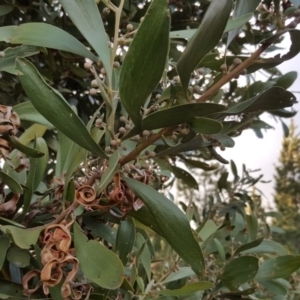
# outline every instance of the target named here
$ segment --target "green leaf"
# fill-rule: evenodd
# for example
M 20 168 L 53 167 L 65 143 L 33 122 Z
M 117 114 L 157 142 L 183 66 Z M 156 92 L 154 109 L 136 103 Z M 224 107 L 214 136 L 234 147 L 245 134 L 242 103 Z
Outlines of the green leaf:
M 261 1 L 259 0 L 250 0 L 252 1 L 246 0 L 239 0 L 235 2 L 235 5 L 233 15 L 233 20 L 237 20 L 248 15 L 253 13 Z M 238 33 L 241 28 L 248 20 L 246 22 L 241 24 L 234 29 L 235 30 L 230 31 L 228 36 L 227 45 L 227 47 Z
M 0 251 L 0 269 L 2 269 L 3 264 L 5 260 L 6 256 L 7 249 L 10 247 L 10 240 L 5 236 L 0 236 L 0 246 L 1 244 Z
M 287 289 L 281 284 L 275 281 L 271 280 L 266 280 L 264 281 L 262 280 L 258 282 L 268 290 L 274 294 L 277 295 L 286 295 L 287 293 Z
M 6 295 L 4 296 L 10 297 L 12 297 L 7 299 L 10 300 L 28 300 L 28 296 L 23 295 L 23 286 L 20 284 L 15 283 L 11 281 L 6 280 L 2 278 L 0 278 L 0 290 L 1 296 Z M 44 299 L 45 295 L 41 293 L 37 292 L 35 292 L 35 293 L 31 295 L 32 299 Z M 6 299 L 8 298 L 3 297 L 2 299 Z
M 202 282 L 195 282 L 186 284 L 186 285 L 179 289 L 169 290 L 170 289 L 165 289 L 160 291 L 160 295 L 169 296 L 173 296 L 177 297 L 186 296 L 196 293 L 197 291 L 206 290 L 211 288 L 215 286 L 214 285 L 212 282 L 204 281 Z
M 55 90 L 46 83 L 38 72 L 34 65 L 25 59 L 20 58 L 16 60 L 17 68 L 25 75 L 20 76 L 20 80 L 27 95 L 35 108 L 51 123 L 59 130 L 77 144 L 90 151 L 97 154 L 101 157 L 106 158 L 106 156 L 102 149 L 97 145 L 89 133 L 87 129 L 79 117 L 74 112 L 65 99 Z
M 231 290 L 236 290 L 242 284 L 252 280 L 255 276 L 259 268 L 258 263 L 258 258 L 251 256 L 242 256 L 244 257 L 239 257 L 231 261 L 225 266 L 223 271 L 219 277 L 220 280 Z
M 203 134 L 214 134 L 219 133 L 222 129 L 223 127 L 221 123 L 215 120 L 201 117 L 199 118 L 194 118 L 191 124 L 191 128 L 197 132 Z
M 190 173 L 183 169 L 175 166 L 170 166 L 170 171 L 174 174 L 176 178 L 181 180 L 182 182 L 183 183 L 187 185 L 187 187 L 192 188 L 190 189 L 195 189 L 197 190 L 199 188 L 196 180 Z
M 247 229 L 249 237 L 250 242 L 255 240 L 257 239 L 258 229 L 258 221 L 255 213 L 252 209 L 249 203 L 245 203 L 245 213 L 244 217 L 247 225 Z
M 23 249 L 28 249 L 32 246 L 30 245 L 35 245 L 37 241 L 41 231 L 45 228 L 45 226 L 41 226 L 33 228 L 24 229 L 19 227 L 8 225 L 1 226 L 0 224 L 0 227 L 1 231 L 5 233 L 6 235 L 11 236 L 15 244 L 19 247 Z
M 150 252 L 148 247 L 147 242 L 143 236 L 140 232 L 137 232 L 136 242 L 138 250 L 136 257 L 137 261 L 142 265 L 147 275 L 148 282 L 150 282 L 151 278 L 151 257 Z
M 38 54 L 41 50 L 41 49 L 42 48 L 33 46 L 27 45 L 21 45 L 23 46 L 19 46 L 12 48 L 7 48 L 4 50 L 5 56 L 1 58 L 0 59 L 0 70 L 3 71 L 13 74 L 17 75 L 19 73 L 18 72 L 15 67 L 15 59 L 18 57 L 26 57 Z
M 85 276 L 90 280 L 102 287 L 108 289 L 115 289 L 121 286 L 123 280 L 124 272 L 124 268 L 119 258 L 110 250 L 100 243 L 94 240 L 88 240 L 86 236 L 82 232 L 80 226 L 75 222 L 73 227 L 74 229 L 74 240 L 76 255 L 79 260 L 81 269 Z
M 265 260 L 260 266 L 258 271 L 255 277 L 256 280 L 268 280 L 285 277 L 289 276 L 300 268 L 300 256 L 298 255 L 284 255 L 286 256 L 282 256 L 270 259 Z
M 285 89 L 288 89 L 294 83 L 297 78 L 297 73 L 296 71 L 292 71 L 285 74 L 278 79 L 276 81 L 276 85 L 277 85 Z
M 3 16 L 9 13 L 13 10 L 14 6 L 10 5 L 0 5 L 0 16 Z
M 185 261 L 190 264 L 195 273 L 200 274 L 204 267 L 204 258 L 200 247 L 196 241 L 188 221 L 186 217 L 178 207 L 164 196 L 149 186 L 132 179 L 124 177 L 124 180 L 137 196 L 143 200 L 153 217 L 152 222 L 155 225 L 149 227 L 154 230 L 158 229 L 157 233 L 162 235 L 170 245 L 181 257 Z M 143 219 L 138 221 L 143 223 Z
M 71 1 L 67 0 L 61 0 L 59 1 L 68 15 L 68 16 L 76 26 L 78 29 L 94 49 L 98 55 L 102 62 L 104 66 L 109 79 L 109 81 L 111 77 L 112 67 L 110 64 L 110 51 L 108 45 L 108 39 L 99 11 L 98 7 L 95 0 L 85 0 L 83 3 L 82 0 L 75 0 Z
M 89 58 L 94 61 L 96 61 L 99 59 L 91 52 L 81 43 L 75 38 L 66 32 L 59 28 L 49 24 L 40 22 L 38 23 L 26 23 L 19 26 L 6 26 L 0 28 L 0 41 L 1 41 L 13 44 L 21 44 L 30 45 L 49 48 L 60 50 L 72 53 L 85 57 Z
M 41 157 L 45 155 L 45 153 L 41 152 L 41 151 L 27 146 L 23 144 L 17 139 L 13 136 L 8 136 L 9 141 L 14 148 L 20 151 L 30 157 L 37 158 Z
M 229 19 L 225 28 L 224 33 L 233 30 L 238 27 L 242 26 L 250 20 L 253 15 L 253 13 L 248 13 L 250 14 L 246 14 L 238 18 L 233 19 Z M 195 33 L 198 30 L 196 29 L 185 29 L 187 30 L 171 31 L 170 34 L 170 38 L 172 39 L 176 39 L 181 38 L 188 39 L 192 38 Z
M 119 256 L 124 266 L 125 266 L 128 260 L 128 255 L 132 250 L 133 245 L 135 240 L 136 231 L 134 223 L 132 218 L 128 218 L 128 219 L 121 221 L 117 232 L 116 247 L 116 252 L 119 253 Z
M 9 249 L 7 253 L 7 260 L 11 263 L 20 268 L 22 268 L 27 267 L 30 263 L 30 255 L 28 251 L 28 250 L 23 249 L 14 246 Z
M 167 57 L 169 48 L 170 14 L 166 0 L 153 0 L 150 5 L 143 21 L 139 27 L 138 31 L 133 40 L 125 57 L 120 74 L 120 94 L 122 103 L 136 126 L 139 127 L 142 118 L 140 110 L 143 105 L 160 80 L 165 67 Z
M 224 261 L 226 260 L 226 255 L 224 249 L 224 248 L 221 243 L 217 238 L 214 238 L 213 240 L 216 247 L 217 247 L 218 251 L 219 254 L 223 262 Z
M 29 100 L 25 102 L 21 103 L 13 107 L 13 109 L 18 115 L 21 120 L 28 121 L 35 123 L 36 123 L 47 126 L 47 128 L 52 129 L 53 127 L 53 125 L 38 112 Z
M 97 193 L 98 196 L 100 192 L 102 192 L 111 181 L 118 170 L 120 166 L 119 163 L 119 153 L 118 151 L 114 151 L 114 152 L 109 159 L 108 163 L 108 167 L 102 175 L 99 183 L 97 183 L 95 188 Z
M 18 181 L 17 181 L 12 177 L 1 170 L 0 171 L 0 177 L 1 181 L 5 183 L 13 193 L 17 193 L 21 194 L 23 193 L 23 189 L 19 183 Z
M 191 74 L 197 66 L 201 59 L 217 45 L 221 38 L 230 15 L 232 4 L 232 0 L 213 0 L 209 6 L 199 27 L 194 35 L 187 45 L 187 47 L 178 61 L 177 66 L 178 73 L 181 79 L 182 84 L 185 92 L 187 89 Z
M 196 275 L 194 271 L 189 267 L 182 267 L 177 271 L 175 272 L 170 274 L 167 278 L 162 281 L 161 284 L 165 284 L 174 281 L 176 281 L 183 278 L 194 276 Z
M 291 107 L 292 105 L 296 103 L 296 97 L 291 93 L 280 87 L 272 87 L 259 95 L 247 100 L 234 105 L 226 110 L 224 113 L 227 114 L 236 114 L 248 112 L 265 111 L 280 109 L 287 107 Z
M 38 151 L 46 153 L 43 157 L 39 158 L 30 158 L 30 167 L 27 178 L 26 184 L 26 188 L 24 194 L 23 207 L 22 216 L 26 215 L 30 206 L 31 202 L 33 198 L 33 194 L 36 190 L 41 182 L 44 178 L 45 173 L 48 163 L 49 156 L 48 152 L 48 148 L 47 144 L 43 138 L 38 137 L 35 142 L 35 147 Z
M 249 243 L 245 244 L 241 246 L 235 250 L 234 255 L 236 255 L 242 252 L 245 254 L 246 253 L 256 253 L 253 251 L 253 247 L 255 250 L 255 247 L 259 246 L 263 241 L 264 238 L 259 238 Z M 248 250 L 250 251 L 247 251 Z
M 219 104 L 207 103 L 192 103 L 190 104 L 185 104 L 171 107 L 171 108 L 161 110 L 153 113 L 146 117 L 143 121 L 142 125 L 143 129 L 151 130 L 159 128 L 165 128 L 163 127 L 173 126 L 188 122 L 192 122 L 195 117 L 201 117 L 216 113 L 221 112 L 225 109 L 225 106 Z

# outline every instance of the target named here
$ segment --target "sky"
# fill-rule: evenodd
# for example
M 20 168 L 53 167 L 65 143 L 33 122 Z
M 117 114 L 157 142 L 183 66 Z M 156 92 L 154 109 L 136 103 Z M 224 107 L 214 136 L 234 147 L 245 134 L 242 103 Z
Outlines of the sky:
M 228 160 L 233 159 L 237 166 L 240 174 L 242 170 L 242 164 L 244 163 L 248 169 L 252 170 L 261 169 L 261 171 L 254 174 L 264 174 L 263 180 L 267 181 L 271 179 L 271 183 L 258 184 L 258 188 L 264 193 L 263 204 L 267 207 L 273 207 L 274 184 L 275 164 L 277 164 L 281 149 L 282 141 L 284 135 L 280 120 L 276 123 L 270 115 L 266 113 L 262 115 L 262 119 L 275 128 L 269 130 L 264 133 L 264 138 L 262 139 L 257 138 L 253 130 L 245 130 L 240 137 L 235 138 L 235 147 L 226 149 L 226 151 L 221 153 L 224 158 Z M 290 60 L 285 62 L 278 66 L 281 72 L 285 74 L 290 71 L 298 71 L 298 78 L 288 90 L 291 91 L 300 91 L 300 53 L 299 55 Z M 300 130 L 300 113 L 293 118 L 299 132 Z M 300 111 L 300 94 L 295 93 L 298 102 L 294 107 L 295 111 Z M 289 127 L 290 119 L 284 119 L 284 121 Z

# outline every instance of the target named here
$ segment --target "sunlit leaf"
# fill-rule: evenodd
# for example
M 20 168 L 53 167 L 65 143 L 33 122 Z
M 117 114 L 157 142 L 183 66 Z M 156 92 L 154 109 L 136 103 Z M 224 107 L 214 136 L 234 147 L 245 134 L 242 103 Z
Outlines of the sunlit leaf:
M 139 127 L 142 118 L 140 110 L 148 97 L 157 85 L 161 78 L 165 65 L 169 48 L 170 14 L 166 0 L 153 0 L 151 3 L 143 21 L 139 27 L 138 31 L 133 40 L 125 57 L 120 74 L 120 94 L 122 103 L 135 125 Z
M 23 249 L 14 246 L 9 249 L 7 253 L 7 260 L 11 263 L 20 268 L 22 268 L 27 267 L 30 263 L 30 255 L 28 251 L 28 250 Z
M 78 29 L 87 40 L 97 53 L 105 68 L 108 78 L 111 78 L 112 67 L 110 64 L 110 51 L 108 45 L 108 38 L 95 0 L 86 0 L 83 2 L 80 0 L 75 0 L 71 1 L 67 0 L 59 0 L 70 19 L 71 19 Z
M 44 226 L 40 226 L 38 227 L 25 229 L 18 227 L 10 225 L 3 225 L 5 226 L 0 226 L 1 231 L 3 231 L 6 235 L 11 236 L 15 244 L 19 247 L 23 249 L 29 249 L 31 245 L 35 245 L 37 241 L 41 231 L 46 227 Z
M 80 226 L 75 222 L 73 227 L 74 229 L 74 240 L 76 255 L 79 260 L 81 269 L 84 274 L 87 278 L 100 286 L 104 288 L 111 289 L 115 289 L 121 286 L 123 279 L 124 270 L 123 265 L 119 258 L 114 253 L 99 242 L 92 240 L 88 240 L 86 236 L 82 232 Z
M 288 89 L 295 81 L 297 79 L 297 75 L 298 75 L 296 71 L 292 71 L 285 74 L 276 80 L 276 85 L 281 87 L 285 89 Z
M 16 66 L 24 75 L 20 76 L 20 80 L 27 95 L 35 108 L 51 123 L 59 130 L 72 140 L 84 148 L 105 158 L 106 156 L 102 149 L 98 146 L 90 135 L 87 129 L 79 117 L 74 112 L 65 99 L 55 90 L 46 83 L 38 72 L 34 65 L 25 59 L 17 59 Z
M 264 287 L 271 292 L 276 295 L 286 295 L 287 293 L 287 289 L 281 284 L 273 280 L 260 280 L 259 283 Z
M 124 177 L 123 179 L 134 192 L 138 196 L 143 200 L 153 217 L 152 223 L 156 224 L 149 227 L 154 229 L 158 228 L 158 233 L 162 235 L 176 252 L 189 264 L 190 264 L 193 270 L 198 274 L 204 269 L 204 261 L 202 252 L 193 234 L 188 221 L 186 217 L 178 207 L 164 196 L 149 186 L 132 179 Z M 139 219 L 139 221 L 143 223 L 143 221 Z M 188 252 L 187 249 L 187 244 L 188 246 Z
M 235 5 L 233 15 L 233 20 L 237 20 L 250 14 L 251 15 L 255 10 L 259 4 L 261 0 L 250 0 L 252 1 L 244 0 L 239 0 L 235 2 Z M 234 30 L 230 31 L 228 37 L 227 42 L 227 46 L 229 45 L 236 35 L 237 35 L 243 24 L 245 24 L 247 21 L 242 24 L 239 24 Z
M 18 26 L 6 26 L 0 28 L 0 41 L 2 41 L 13 44 L 21 44 L 30 45 L 49 48 L 56 49 L 76 54 L 85 57 L 89 58 L 94 61 L 98 60 L 96 56 L 91 52 L 81 43 L 75 38 L 63 30 L 59 28 L 52 25 L 41 22 L 37 23 L 25 23 Z
M 199 27 L 193 37 L 189 42 L 184 52 L 178 61 L 177 66 L 178 73 L 181 79 L 184 90 L 187 89 L 191 74 L 197 66 L 201 59 L 217 45 L 221 38 L 229 18 L 232 6 L 232 1 L 222 0 L 213 0 L 209 6 Z
M 194 271 L 189 267 L 182 267 L 177 271 L 172 273 L 165 279 L 160 283 L 165 284 L 169 282 L 176 281 L 180 279 L 196 275 Z

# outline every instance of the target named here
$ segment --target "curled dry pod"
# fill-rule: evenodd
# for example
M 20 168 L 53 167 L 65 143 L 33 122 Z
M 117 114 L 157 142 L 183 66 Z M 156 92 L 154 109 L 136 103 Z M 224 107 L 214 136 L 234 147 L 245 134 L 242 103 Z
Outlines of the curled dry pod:
M 96 193 L 93 187 L 86 185 L 81 187 L 76 190 L 75 198 L 77 202 L 85 206 L 89 206 L 97 204 L 96 201 Z

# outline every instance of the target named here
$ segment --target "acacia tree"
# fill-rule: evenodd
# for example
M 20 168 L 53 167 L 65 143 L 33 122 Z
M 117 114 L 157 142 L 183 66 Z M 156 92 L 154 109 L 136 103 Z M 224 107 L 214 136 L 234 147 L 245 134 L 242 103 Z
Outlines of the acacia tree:
M 259 118 L 265 111 L 276 117 L 292 117 L 296 112 L 285 109 L 295 104 L 295 96 L 285 89 L 295 80 L 295 72 L 282 75 L 275 66 L 299 54 L 300 31 L 295 28 L 299 21 L 300 10 L 288 1 L 187 1 L 127 1 L 62 0 L 41 2 L 21 1 L 0 6 L 3 25 L 0 29 L 2 84 L 1 128 L 0 147 L 4 163 L 1 173 L 1 212 L 0 294 L 13 298 L 92 299 L 216 299 L 259 298 L 274 297 L 274 293 L 292 299 L 293 295 L 286 278 L 300 267 L 300 256 L 288 255 L 284 247 L 269 239 L 270 231 L 263 218 L 257 219 L 257 197 L 245 188 L 254 185 L 261 177 L 253 178 L 246 169 L 241 176 L 232 161 L 231 165 L 234 181 L 228 181 L 228 172 L 221 173 L 215 194 L 207 195 L 209 200 L 201 217 L 196 197 L 191 196 L 188 203 L 184 202 L 182 211 L 163 193 L 172 178 L 180 178 L 187 189 L 198 189 L 201 183 L 179 165 L 210 171 L 216 169 L 215 163 L 229 163 L 219 152 L 234 145 L 234 137 L 251 127 L 259 134 L 261 129 L 270 127 Z M 273 56 L 272 52 L 285 34 L 290 35 L 291 45 L 286 54 Z M 247 86 L 239 86 L 236 78 L 247 75 Z M 256 81 L 254 75 L 261 70 L 268 81 Z M 196 227 L 190 228 L 191 219 Z
M 283 139 L 282 148 L 279 160 L 280 164 L 276 168 L 276 174 L 275 178 L 276 182 L 275 189 L 275 201 L 278 211 L 281 215 L 281 217 L 275 219 L 274 224 L 284 230 L 284 233 L 276 236 L 276 240 L 287 245 L 293 252 L 299 252 L 299 232 L 298 228 L 299 220 L 299 208 L 300 186 L 300 138 L 296 131 L 297 129 L 293 123 L 290 125 L 288 136 Z

